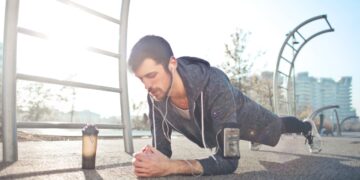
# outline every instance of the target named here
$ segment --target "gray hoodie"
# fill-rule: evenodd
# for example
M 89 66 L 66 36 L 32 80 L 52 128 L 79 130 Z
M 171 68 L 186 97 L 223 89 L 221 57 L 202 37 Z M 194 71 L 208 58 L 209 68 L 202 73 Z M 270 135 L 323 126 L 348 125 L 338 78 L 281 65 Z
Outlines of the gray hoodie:
M 189 102 L 190 120 L 185 119 L 177 113 L 170 103 L 165 100 L 160 102 L 155 102 L 148 98 L 150 112 L 149 114 L 154 146 L 168 157 L 172 155 L 170 140 L 172 130 L 178 131 L 200 147 L 212 148 L 216 148 L 216 153 L 212 156 L 199 160 L 204 170 L 204 175 L 209 175 L 226 174 L 234 172 L 238 165 L 238 158 L 223 158 L 223 135 L 222 131 L 225 125 L 231 123 L 237 123 L 240 127 L 240 139 L 256 142 L 272 146 L 276 145 L 281 135 L 282 123 L 277 116 L 253 101 L 246 96 L 238 89 L 232 86 L 227 76 L 220 70 L 211 66 L 207 61 L 193 57 L 181 57 L 177 59 L 178 65 L 177 69 L 183 81 Z

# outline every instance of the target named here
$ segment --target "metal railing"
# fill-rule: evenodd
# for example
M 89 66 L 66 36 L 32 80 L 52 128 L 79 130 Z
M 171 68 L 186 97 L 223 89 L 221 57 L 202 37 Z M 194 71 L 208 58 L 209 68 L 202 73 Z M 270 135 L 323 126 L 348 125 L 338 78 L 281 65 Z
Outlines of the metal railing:
M 5 18 L 4 39 L 4 54 L 3 77 L 3 120 L 2 124 L 3 138 L 3 160 L 6 162 L 12 162 L 18 160 L 17 133 L 17 128 L 83 128 L 87 123 L 69 123 L 47 122 L 20 122 L 16 123 L 16 84 L 17 80 L 35 81 L 37 82 L 54 84 L 81 88 L 120 93 L 121 115 L 121 119 L 124 125 L 116 124 L 97 124 L 97 127 L 103 129 L 124 129 L 123 134 L 125 147 L 125 151 L 131 155 L 133 152 L 133 145 L 131 131 L 127 84 L 127 76 L 126 53 L 128 16 L 130 0 L 122 0 L 120 20 L 113 18 L 101 13 L 69 0 L 56 0 L 59 2 L 73 7 L 85 12 L 116 24 L 120 26 L 119 30 L 120 38 L 118 53 L 111 52 L 94 47 L 86 47 L 87 50 L 100 54 L 112 57 L 117 58 L 119 65 L 119 80 L 120 88 L 116 88 L 78 82 L 61 80 L 24 74 L 19 74 L 16 72 L 17 34 L 22 33 L 34 37 L 44 39 L 50 38 L 45 34 L 22 27 L 18 27 L 19 0 L 6 0 Z
M 52 128 L 71 129 L 80 129 L 86 126 L 88 124 L 86 123 L 73 123 L 55 122 L 17 122 L 17 128 Z M 124 127 L 123 125 L 113 124 L 96 124 L 96 127 L 100 129 L 124 129 Z

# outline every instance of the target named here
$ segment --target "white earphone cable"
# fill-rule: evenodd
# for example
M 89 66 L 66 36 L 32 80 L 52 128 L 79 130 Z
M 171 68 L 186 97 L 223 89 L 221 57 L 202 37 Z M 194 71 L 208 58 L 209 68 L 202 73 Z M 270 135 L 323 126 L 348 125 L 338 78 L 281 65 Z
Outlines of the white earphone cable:
M 154 145 L 157 150 L 156 132 L 155 121 L 155 112 L 154 108 L 155 108 L 154 100 L 150 95 L 150 97 L 152 104 L 152 113 L 153 127 L 154 141 Z
M 168 111 L 168 101 L 173 88 L 174 80 L 173 78 L 174 74 L 174 69 L 173 69 L 171 78 L 171 82 L 169 90 L 167 94 L 167 96 L 165 102 L 165 114 L 163 115 L 160 109 L 155 105 L 154 100 L 150 95 L 152 102 L 153 107 L 152 108 L 153 127 L 154 137 L 155 148 L 157 147 L 156 136 L 155 116 L 155 112 L 154 108 L 156 108 L 161 114 L 163 118 L 162 125 L 162 129 L 165 137 L 170 143 L 170 136 L 169 132 L 170 130 L 168 125 L 169 121 L 166 119 Z M 165 131 L 164 126 L 164 122 L 166 126 L 166 133 Z

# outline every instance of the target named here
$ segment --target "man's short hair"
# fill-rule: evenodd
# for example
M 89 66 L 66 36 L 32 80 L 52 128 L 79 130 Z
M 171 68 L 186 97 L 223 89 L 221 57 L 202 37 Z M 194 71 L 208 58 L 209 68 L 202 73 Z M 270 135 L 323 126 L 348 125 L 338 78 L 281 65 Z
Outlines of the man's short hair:
M 170 58 L 173 57 L 173 52 L 169 43 L 163 38 L 159 36 L 152 35 L 148 35 L 143 37 L 134 45 L 134 46 L 129 57 L 128 64 L 132 71 L 135 71 L 142 63 L 146 58 L 150 58 L 154 60 L 157 64 L 162 64 L 165 70 L 168 70 L 168 66 Z

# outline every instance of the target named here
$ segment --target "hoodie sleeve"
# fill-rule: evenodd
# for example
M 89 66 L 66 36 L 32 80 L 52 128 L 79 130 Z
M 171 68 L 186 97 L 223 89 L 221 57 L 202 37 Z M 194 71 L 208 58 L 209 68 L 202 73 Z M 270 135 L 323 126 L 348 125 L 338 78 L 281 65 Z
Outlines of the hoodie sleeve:
M 210 74 L 210 79 L 207 86 L 205 91 L 206 95 L 205 96 L 207 100 L 205 104 L 206 111 L 207 115 L 207 122 L 211 121 L 212 127 L 217 134 L 216 138 L 219 145 L 217 148 L 217 153 L 214 155 L 215 159 L 213 157 L 209 157 L 205 159 L 200 159 L 199 161 L 203 167 L 204 171 L 204 175 L 209 175 L 228 174 L 233 172 L 237 169 L 239 158 L 224 158 L 222 154 L 223 154 L 223 129 L 226 124 L 233 123 L 237 123 L 236 105 L 234 96 L 233 92 L 233 88 L 228 79 L 226 75 L 217 69 L 212 69 Z
M 169 140 L 165 136 L 164 130 L 162 126 L 163 116 L 159 109 L 156 108 L 155 104 L 148 95 L 149 112 L 150 128 L 150 130 L 152 134 L 152 143 L 153 147 L 155 147 L 161 152 L 165 155 L 170 158 L 172 154 L 171 145 Z M 170 139 L 172 131 L 170 127 L 169 130 L 165 129 Z M 164 128 L 168 127 L 164 126 Z
M 237 158 L 223 158 L 223 157 L 219 152 L 214 155 L 214 159 L 213 157 L 209 157 L 204 159 L 200 159 L 198 160 L 202 166 L 203 168 L 203 174 L 204 176 L 215 175 L 229 174 L 234 172 L 237 168 L 238 167 L 239 159 Z

